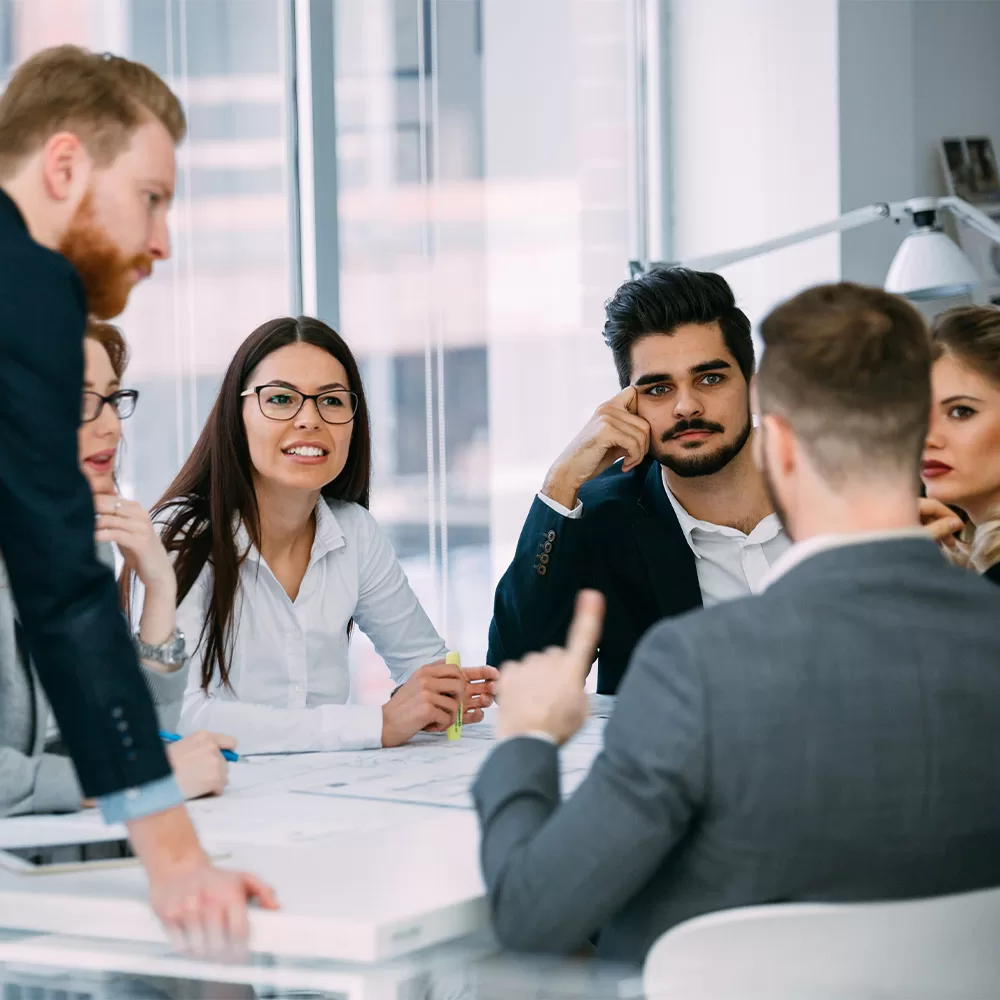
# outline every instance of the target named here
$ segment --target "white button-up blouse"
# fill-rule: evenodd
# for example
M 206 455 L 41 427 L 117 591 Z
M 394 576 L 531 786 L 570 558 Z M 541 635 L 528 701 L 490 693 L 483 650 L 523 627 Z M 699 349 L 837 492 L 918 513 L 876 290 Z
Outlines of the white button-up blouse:
M 238 527 L 237 546 L 250 552 L 241 567 L 229 660 L 231 690 L 221 685 L 217 673 L 206 692 L 201 685 L 203 653 L 200 647 L 193 652 L 180 719 L 181 734 L 206 729 L 235 736 L 243 753 L 376 748 L 381 746 L 382 714 L 380 706 L 349 705 L 350 687 L 347 626 L 350 619 L 370 638 L 398 685 L 424 664 L 446 657 L 446 647 L 412 590 L 392 548 L 370 512 L 356 504 L 321 500 L 316 507 L 316 530 L 309 563 L 296 599 L 292 601 L 249 539 L 244 526 Z M 211 592 L 211 566 L 206 566 L 178 609 L 177 625 L 186 635 L 189 650 L 199 643 Z

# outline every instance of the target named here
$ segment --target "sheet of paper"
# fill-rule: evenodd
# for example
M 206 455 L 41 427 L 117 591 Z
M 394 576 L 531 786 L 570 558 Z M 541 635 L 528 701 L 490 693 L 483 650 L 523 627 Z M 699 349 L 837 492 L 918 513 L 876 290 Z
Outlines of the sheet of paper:
M 257 755 L 243 758 L 230 765 L 226 795 L 255 791 L 260 792 L 282 790 L 294 781 L 300 781 L 315 773 L 325 771 L 344 755 L 336 752 L 286 755 Z
M 346 833 L 367 835 L 380 830 L 412 825 L 440 815 L 438 810 L 417 805 L 390 809 L 382 802 L 342 800 L 306 796 L 287 792 L 265 795 L 237 795 L 197 801 L 189 804 L 189 810 L 201 840 L 209 850 L 227 845 L 245 844 L 265 846 L 300 845 L 320 842 L 331 836 Z
M 308 780 L 292 784 L 293 790 L 306 794 L 339 798 L 368 799 L 401 804 L 420 804 L 443 808 L 472 809 L 471 785 L 495 743 L 484 740 L 466 740 L 464 733 L 461 743 L 443 744 L 412 743 L 396 750 L 382 751 L 364 758 L 343 754 L 327 768 L 315 772 Z M 563 793 L 568 795 L 581 783 L 600 749 L 604 720 L 595 717 L 589 721 L 574 740 L 560 751 Z
M 313 842 L 348 831 L 374 831 L 420 820 L 442 809 L 472 810 L 471 785 L 495 745 L 492 720 L 464 728 L 461 741 L 448 742 L 443 735 L 421 734 L 402 747 L 379 750 L 252 757 L 230 765 L 230 781 L 224 795 L 187 804 L 200 836 L 210 848 L 218 844 L 280 845 Z M 0 820 L 0 847 L 71 844 L 126 837 L 124 826 L 106 826 L 97 809 L 64 816 L 31 816 Z M 560 751 L 564 795 L 572 792 L 585 776 L 602 743 L 604 718 L 590 718 L 578 735 Z

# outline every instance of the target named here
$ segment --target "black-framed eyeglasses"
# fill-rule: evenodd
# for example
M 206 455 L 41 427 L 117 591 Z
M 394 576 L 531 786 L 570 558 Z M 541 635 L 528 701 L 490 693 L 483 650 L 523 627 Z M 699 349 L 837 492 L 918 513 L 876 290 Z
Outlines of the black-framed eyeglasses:
M 322 420 L 329 424 L 345 424 L 352 421 L 357 410 L 358 398 L 357 393 L 344 389 L 336 389 L 313 395 L 306 394 L 284 385 L 276 384 L 265 384 L 248 389 L 241 394 L 241 398 L 256 395 L 262 414 L 269 419 L 284 421 L 295 419 L 307 400 L 313 400 Z
M 83 391 L 82 398 L 81 423 L 93 422 L 99 417 L 105 404 L 110 405 L 120 420 L 124 420 L 131 416 L 134 412 L 139 394 L 137 390 L 123 389 L 106 396 L 92 391 Z

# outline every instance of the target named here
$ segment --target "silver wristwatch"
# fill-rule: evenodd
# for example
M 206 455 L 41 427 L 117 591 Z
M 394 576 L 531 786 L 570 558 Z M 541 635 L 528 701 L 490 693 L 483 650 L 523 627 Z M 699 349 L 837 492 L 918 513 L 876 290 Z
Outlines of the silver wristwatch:
M 185 637 L 182 631 L 175 628 L 169 639 L 164 643 L 157 645 L 152 645 L 141 640 L 137 631 L 133 637 L 135 646 L 140 659 L 152 661 L 171 667 L 179 667 L 188 659 L 185 646 Z

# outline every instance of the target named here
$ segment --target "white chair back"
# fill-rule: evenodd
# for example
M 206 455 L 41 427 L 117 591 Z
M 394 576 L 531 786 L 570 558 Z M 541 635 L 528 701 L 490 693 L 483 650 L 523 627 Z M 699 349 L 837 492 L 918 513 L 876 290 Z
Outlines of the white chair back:
M 696 918 L 666 932 L 651 949 L 644 966 L 643 985 L 647 1000 L 883 1000 L 982 1000 L 1000 996 L 1000 888 L 912 901 L 845 904 L 787 904 L 736 909 Z

